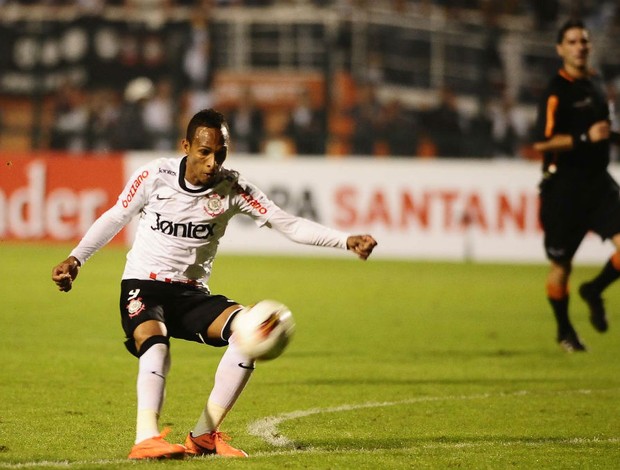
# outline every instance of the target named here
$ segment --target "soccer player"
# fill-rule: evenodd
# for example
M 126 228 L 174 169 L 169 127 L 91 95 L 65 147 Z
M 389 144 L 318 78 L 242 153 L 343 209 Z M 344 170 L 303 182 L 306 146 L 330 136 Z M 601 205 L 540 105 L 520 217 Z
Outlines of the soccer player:
M 543 176 L 540 185 L 540 218 L 544 233 L 544 244 L 550 267 L 546 283 L 547 295 L 557 323 L 557 341 L 568 352 L 586 350 L 569 319 L 569 280 L 572 269 L 572 260 L 585 235 L 590 231 L 597 233 L 603 240 L 610 239 L 615 247 L 615 251 L 598 275 L 590 281 L 579 286 L 579 294 L 588 306 L 590 322 L 597 331 L 606 332 L 608 325 L 602 295 L 603 290 L 620 276 L 620 197 L 617 185 L 607 170 L 610 159 L 610 144 L 620 142 L 618 133 L 611 130 L 608 101 L 603 91 L 601 80 L 589 67 L 591 44 L 589 32 L 581 21 L 570 20 L 562 26 L 557 35 L 556 50 L 563 63 L 562 68 L 551 80 L 538 109 L 537 130 L 539 141 L 533 146 L 543 153 Z
M 136 438 L 129 459 L 168 458 L 208 454 L 245 458 L 246 453 L 227 444 L 228 437 L 219 431 L 220 425 L 246 385 L 254 368 L 254 362 L 237 348 L 230 323 L 242 306 L 227 297 L 209 293 L 208 282 L 220 238 L 224 235 L 229 219 L 238 214 L 248 215 L 259 226 L 273 228 L 295 242 L 311 245 L 348 249 L 365 261 L 370 255 L 377 243 L 371 235 L 350 235 L 289 214 L 277 206 L 259 189 L 236 172 L 223 166 L 229 148 L 229 135 L 225 117 L 214 109 L 197 112 L 190 120 L 182 146 L 186 155 L 182 158 L 164 158 L 153 161 L 135 171 L 113 206 L 98 218 L 66 259 L 52 269 L 52 279 L 61 291 L 69 292 L 83 264 L 119 232 L 136 215 L 140 215 L 135 241 L 129 252 L 121 282 L 120 309 L 127 349 L 138 358 Z M 170 366 L 169 341 L 171 337 L 217 346 L 227 346 L 215 373 L 214 385 L 200 417 L 182 445 L 165 441 L 166 428 L 160 433 L 158 421 L 163 402 L 166 377 Z

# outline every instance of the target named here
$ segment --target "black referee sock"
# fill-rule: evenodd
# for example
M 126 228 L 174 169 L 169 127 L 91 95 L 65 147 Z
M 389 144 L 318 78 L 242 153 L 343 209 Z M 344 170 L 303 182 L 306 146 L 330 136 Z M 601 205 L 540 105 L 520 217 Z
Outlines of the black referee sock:
M 558 329 L 558 336 L 562 336 L 564 335 L 573 329 L 569 319 L 568 313 L 569 295 L 559 299 L 548 297 L 548 299 L 552 307 L 555 318 L 557 323 Z
M 601 271 L 592 281 L 588 282 L 589 285 L 593 287 L 596 291 L 600 293 L 612 283 L 620 277 L 620 271 L 615 268 L 614 264 L 610 258 Z

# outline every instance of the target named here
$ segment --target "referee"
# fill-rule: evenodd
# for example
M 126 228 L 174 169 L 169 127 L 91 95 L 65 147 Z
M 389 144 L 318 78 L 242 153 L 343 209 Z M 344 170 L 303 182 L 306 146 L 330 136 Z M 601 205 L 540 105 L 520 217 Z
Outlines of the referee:
M 539 105 L 536 132 L 538 142 L 533 146 L 543 153 L 543 176 L 540 185 L 540 219 L 544 232 L 544 245 L 550 268 L 546 282 L 546 290 L 557 324 L 557 341 L 568 352 L 587 350 L 569 320 L 569 283 L 573 257 L 586 234 L 592 230 L 604 240 L 609 238 L 615 247 L 615 251 L 597 276 L 579 287 L 579 294 L 589 307 L 590 322 L 597 331 L 604 332 L 609 328 L 601 294 L 605 288 L 620 277 L 620 195 L 618 185 L 607 171 L 610 158 L 610 143 L 620 143 L 619 133 L 611 131 L 609 104 L 600 78 L 589 67 L 591 44 L 589 32 L 580 20 L 569 20 L 559 29 L 555 48 L 562 61 L 562 67 L 551 80 Z

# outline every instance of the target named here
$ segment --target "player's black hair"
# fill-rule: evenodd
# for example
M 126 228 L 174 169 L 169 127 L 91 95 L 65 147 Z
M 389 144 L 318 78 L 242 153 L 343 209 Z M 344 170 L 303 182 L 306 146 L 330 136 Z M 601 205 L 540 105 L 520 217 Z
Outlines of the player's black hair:
M 574 18 L 572 18 L 563 23 L 563 24 L 558 31 L 556 40 L 556 44 L 561 44 L 564 38 L 565 33 L 570 29 L 576 28 L 588 30 L 582 20 Z
M 224 115 L 215 109 L 210 108 L 208 109 L 204 109 L 196 113 L 189 121 L 186 132 L 186 139 L 191 143 L 195 137 L 196 131 L 199 127 L 205 127 L 217 129 L 223 129 L 222 133 L 225 141 L 225 145 L 229 146 L 229 129 Z

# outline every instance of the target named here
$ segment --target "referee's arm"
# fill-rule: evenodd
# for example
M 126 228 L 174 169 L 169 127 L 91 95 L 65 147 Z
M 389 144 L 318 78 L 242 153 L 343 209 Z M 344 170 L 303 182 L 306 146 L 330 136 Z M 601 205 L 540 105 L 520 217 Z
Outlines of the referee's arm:
M 605 120 L 601 120 L 596 122 L 585 132 L 578 136 L 574 136 L 569 134 L 560 134 L 554 135 L 548 140 L 534 143 L 534 149 L 541 152 L 560 152 L 572 150 L 580 143 L 593 143 L 608 139 L 615 143 L 620 143 L 620 133 L 611 131 L 609 121 Z

